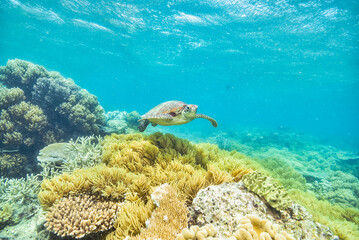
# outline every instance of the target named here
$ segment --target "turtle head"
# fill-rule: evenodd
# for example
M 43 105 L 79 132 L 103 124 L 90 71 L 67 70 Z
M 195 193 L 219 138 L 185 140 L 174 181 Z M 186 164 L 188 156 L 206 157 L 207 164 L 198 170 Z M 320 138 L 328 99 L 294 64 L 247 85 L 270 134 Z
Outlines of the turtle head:
M 193 104 L 186 104 L 183 109 L 183 110 L 182 114 L 187 118 L 192 118 L 196 115 L 198 106 Z

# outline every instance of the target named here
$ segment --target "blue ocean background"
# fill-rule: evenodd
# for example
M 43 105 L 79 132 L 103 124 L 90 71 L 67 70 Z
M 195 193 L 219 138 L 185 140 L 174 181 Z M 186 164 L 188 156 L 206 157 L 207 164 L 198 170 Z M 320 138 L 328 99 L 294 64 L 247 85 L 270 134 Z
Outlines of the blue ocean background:
M 202 137 L 213 136 L 220 133 L 252 128 L 269 129 L 275 132 L 279 129 L 290 129 L 318 137 L 331 144 L 347 148 L 359 149 L 359 121 L 358 12 L 359 2 L 355 0 L 297 1 L 283 0 L 267 1 L 263 0 L 145 1 L 91 1 L 79 0 L 45 1 L 3 0 L 0 4 L 0 65 L 5 66 L 8 59 L 23 59 L 43 66 L 48 70 L 58 71 L 65 77 L 74 79 L 75 83 L 95 95 L 106 111 L 137 111 L 142 115 L 156 105 L 167 100 L 178 100 L 199 105 L 198 112 L 209 115 L 218 121 L 219 126 L 216 130 L 206 120 L 197 120 L 185 125 L 165 128 L 183 135 L 189 133 Z

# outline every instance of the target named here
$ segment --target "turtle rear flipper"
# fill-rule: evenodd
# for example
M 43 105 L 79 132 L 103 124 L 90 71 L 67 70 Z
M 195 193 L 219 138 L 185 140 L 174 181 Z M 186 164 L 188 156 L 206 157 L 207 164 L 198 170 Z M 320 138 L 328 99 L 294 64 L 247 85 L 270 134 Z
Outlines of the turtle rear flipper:
M 201 118 L 209 120 L 214 127 L 217 127 L 218 125 L 216 121 L 217 120 L 215 120 L 212 118 L 206 115 L 202 114 L 196 114 L 194 118 Z
M 138 126 L 138 128 L 140 132 L 144 132 L 148 125 L 149 125 L 150 121 L 146 119 L 142 120 L 141 120 Z

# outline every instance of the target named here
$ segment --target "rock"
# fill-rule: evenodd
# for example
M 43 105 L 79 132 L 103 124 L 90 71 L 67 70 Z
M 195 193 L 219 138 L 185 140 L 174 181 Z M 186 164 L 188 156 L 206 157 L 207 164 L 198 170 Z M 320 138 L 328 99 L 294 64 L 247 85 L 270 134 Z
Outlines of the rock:
M 281 212 L 275 211 L 263 200 L 253 193 L 248 191 L 242 182 L 236 183 L 226 183 L 214 186 L 210 186 L 199 191 L 192 204 L 190 211 L 190 225 L 197 225 L 202 226 L 209 223 L 213 224 L 218 231 L 218 237 L 223 238 L 228 237 L 234 233 L 239 227 L 241 219 L 248 214 L 256 215 L 260 218 L 265 218 L 278 225 L 280 229 L 286 231 L 295 237 L 295 239 L 309 240 L 314 239 L 337 239 L 329 228 L 313 221 L 312 216 L 307 212 L 305 208 L 297 204 L 293 204 L 290 214 L 284 214 Z

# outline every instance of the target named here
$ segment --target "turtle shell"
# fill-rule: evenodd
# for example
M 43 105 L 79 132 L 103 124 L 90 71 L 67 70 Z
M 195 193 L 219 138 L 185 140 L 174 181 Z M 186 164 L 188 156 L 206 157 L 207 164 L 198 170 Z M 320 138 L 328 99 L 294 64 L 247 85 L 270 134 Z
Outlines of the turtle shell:
M 187 104 L 181 101 L 168 101 L 163 103 L 162 103 L 153 108 L 148 112 L 142 116 L 143 119 L 152 118 L 161 114 L 169 114 L 173 117 L 177 116 L 183 109 L 185 106 Z

